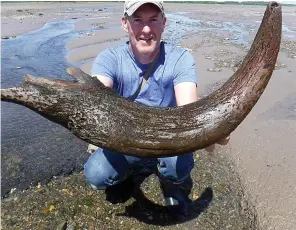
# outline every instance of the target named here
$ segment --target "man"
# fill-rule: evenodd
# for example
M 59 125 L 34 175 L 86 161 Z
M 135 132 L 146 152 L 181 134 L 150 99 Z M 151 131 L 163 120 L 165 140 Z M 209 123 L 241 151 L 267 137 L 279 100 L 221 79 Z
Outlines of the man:
M 191 54 L 183 49 L 161 41 L 161 37 L 166 25 L 163 3 L 159 1 L 126 1 L 124 7 L 124 14 L 122 18 L 122 28 L 128 33 L 129 41 L 119 46 L 105 50 L 98 55 L 94 62 L 92 70 L 92 76 L 97 78 L 106 86 L 114 89 L 119 95 L 133 100 L 137 103 L 141 103 L 150 106 L 170 107 L 184 105 L 198 100 L 195 60 Z M 192 153 L 179 156 L 154 159 L 128 156 L 105 149 L 98 148 L 89 159 L 85 166 L 85 176 L 93 188 L 100 189 L 105 189 L 122 183 L 133 175 L 144 171 L 155 170 L 159 178 L 166 204 L 173 215 L 187 215 L 190 187 L 190 173 L 194 165 Z M 139 88 L 144 78 L 148 79 L 146 83 Z M 228 139 L 221 141 L 220 144 L 226 144 Z M 213 145 L 207 149 L 213 152 Z

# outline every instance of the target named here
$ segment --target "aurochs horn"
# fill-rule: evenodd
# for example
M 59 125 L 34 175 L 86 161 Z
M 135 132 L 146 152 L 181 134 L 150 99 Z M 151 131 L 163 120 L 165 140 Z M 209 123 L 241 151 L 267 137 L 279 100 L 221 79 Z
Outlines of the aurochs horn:
M 131 155 L 150 157 L 163 157 L 179 155 L 203 148 L 225 137 L 235 130 L 249 113 L 257 102 L 266 87 L 274 69 L 280 46 L 281 39 L 282 17 L 281 6 L 275 2 L 270 2 L 267 7 L 259 29 L 250 49 L 239 69 L 233 75 L 222 87 L 208 96 L 194 103 L 179 107 L 169 108 L 150 107 L 138 104 L 118 96 L 111 90 L 102 85 L 99 81 L 84 73 L 79 69 L 71 68 L 67 71 L 77 80 L 73 82 L 40 78 L 35 78 L 29 75 L 25 76 L 25 82 L 19 87 L 1 90 L 1 100 L 8 101 L 21 104 L 41 114 L 45 117 L 65 127 L 78 137 L 94 145 Z

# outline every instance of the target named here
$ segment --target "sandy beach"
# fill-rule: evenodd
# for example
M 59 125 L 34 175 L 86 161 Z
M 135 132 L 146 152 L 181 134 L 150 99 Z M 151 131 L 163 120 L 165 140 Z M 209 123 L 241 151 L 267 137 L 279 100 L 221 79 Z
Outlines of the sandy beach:
M 296 121 L 296 7 L 283 7 L 283 33 L 281 47 L 275 71 L 266 89 L 257 104 L 240 126 L 232 133 L 230 143 L 224 147 L 218 146 L 212 155 L 211 164 L 218 165 L 220 160 L 228 162 L 225 167 L 225 171 L 230 170 L 242 187 L 243 195 L 256 218 L 258 229 L 284 229 L 291 230 L 295 229 L 296 221 Z M 198 86 L 202 96 L 207 95 L 220 86 L 233 74 L 249 49 L 262 19 L 266 6 L 212 5 L 167 3 L 166 8 L 168 20 L 168 27 L 164 34 L 164 40 L 169 41 L 174 38 L 173 42 L 189 50 L 196 58 Z M 93 60 L 99 52 L 106 48 L 120 44 L 127 40 L 127 34 L 122 31 L 120 24 L 123 7 L 121 3 L 37 3 L 5 4 L 1 3 L 1 33 L 2 41 L 15 39 L 27 33 L 38 30 L 48 23 L 75 20 L 73 31 L 77 33 L 64 45 L 67 52 L 65 56 L 67 62 L 71 65 L 79 67 L 86 73 L 90 73 Z M 54 199 L 49 192 L 53 185 L 46 185 L 34 184 L 31 189 L 24 192 L 18 191 L 11 193 L 2 204 L 2 227 L 6 229 L 14 229 L 22 225 L 28 228 L 39 226 L 37 221 L 27 221 L 34 217 L 41 220 L 47 215 L 52 215 L 49 220 L 54 222 L 56 216 L 61 214 L 57 210 L 57 205 L 49 207 Z M 31 201 L 36 193 L 43 195 L 43 206 L 37 207 L 45 212 L 37 212 L 24 209 L 16 210 Z M 169 229 L 202 229 L 237 229 L 232 227 L 226 228 L 210 225 L 191 225 L 176 225 L 166 228 Z M 54 191 L 62 196 L 72 197 L 70 190 L 74 187 L 61 188 L 68 183 L 67 177 L 53 182 L 59 188 Z M 74 178 L 82 191 L 93 196 L 93 192 L 85 188 L 82 175 L 78 173 Z M 163 225 L 157 228 L 148 223 L 141 229 L 166 229 Z M 81 205 L 81 210 L 86 206 L 84 213 L 90 213 L 87 199 Z M 203 156 L 208 159 L 202 149 L 196 158 L 196 164 L 202 163 L 197 158 Z M 120 224 L 117 229 L 123 229 L 125 219 L 115 219 Z M 22 212 L 20 220 L 13 219 L 12 214 Z M 126 228 L 132 229 L 134 222 L 127 222 Z M 105 218 L 121 218 L 111 214 Z M 103 203 L 103 209 L 108 210 L 108 204 Z M 106 220 L 101 223 L 107 229 Z M 101 229 L 97 227 L 87 226 L 91 229 Z M 200 184 L 203 180 L 199 178 L 196 183 Z M 203 219 L 199 218 L 196 222 L 200 223 Z M 2 68 L 2 80 L 5 73 Z M 79 216 L 79 210 L 73 216 Z M 29 214 L 25 215 L 26 210 Z

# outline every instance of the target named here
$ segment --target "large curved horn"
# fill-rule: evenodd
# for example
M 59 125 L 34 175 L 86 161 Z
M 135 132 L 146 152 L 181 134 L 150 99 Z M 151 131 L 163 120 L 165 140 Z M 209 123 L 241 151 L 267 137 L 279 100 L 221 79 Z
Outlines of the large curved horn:
M 74 75 L 83 75 L 75 78 L 79 81 L 74 83 L 59 80 L 53 80 L 42 78 L 25 77 L 25 82 L 21 87 L 1 90 L 1 100 L 10 101 L 24 105 L 67 128 L 78 137 L 92 144 L 127 154 L 132 155 L 151 157 L 163 157 L 183 154 L 203 148 L 230 134 L 245 118 L 261 96 L 273 72 L 279 51 L 281 36 L 282 16 L 280 4 L 271 1 L 267 7 L 261 24 L 250 50 L 239 69 L 233 75 L 221 88 L 210 95 L 194 103 L 174 108 L 159 108 L 145 106 L 131 102 L 117 95 L 100 83 L 92 84 L 83 84 L 93 82 L 85 79 L 89 77 L 75 69 L 67 70 Z

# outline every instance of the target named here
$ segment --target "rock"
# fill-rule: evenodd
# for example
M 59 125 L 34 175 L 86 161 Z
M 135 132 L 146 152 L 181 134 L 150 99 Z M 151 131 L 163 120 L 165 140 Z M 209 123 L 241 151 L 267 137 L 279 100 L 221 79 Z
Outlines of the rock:
M 214 72 L 220 72 L 223 70 L 220 68 L 213 68 L 215 69 L 210 68 L 206 70 L 209 70 L 207 71 Z
M 189 52 L 192 52 L 192 49 L 188 48 L 184 47 L 186 48 L 183 48 Z
M 92 144 L 89 144 L 88 147 L 87 152 L 91 154 L 94 152 L 98 149 L 98 147 Z
M 67 225 L 67 226 L 66 230 L 75 230 L 76 228 L 72 225 Z
M 66 221 L 61 223 L 57 226 L 56 230 L 66 230 L 67 228 L 67 222 Z

